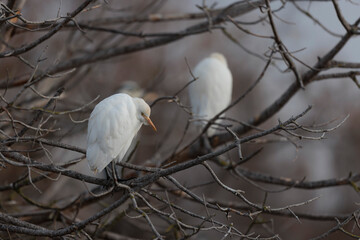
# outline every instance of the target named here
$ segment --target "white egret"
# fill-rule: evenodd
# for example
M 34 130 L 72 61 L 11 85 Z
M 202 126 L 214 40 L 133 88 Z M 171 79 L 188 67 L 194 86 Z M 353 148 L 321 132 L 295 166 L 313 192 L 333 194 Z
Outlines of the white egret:
M 140 86 L 137 82 L 131 80 L 127 80 L 122 82 L 119 89 L 118 88 L 117 93 L 125 93 L 133 97 L 143 98 L 145 94 L 145 89 L 141 87 Z
M 232 93 L 232 75 L 227 65 L 227 61 L 223 55 L 219 53 L 212 53 L 211 55 L 198 63 L 194 69 L 193 75 L 199 79 L 189 85 L 189 90 L 190 104 L 192 108 L 192 112 L 195 119 L 206 120 L 204 121 L 196 121 L 197 125 L 201 127 L 207 124 L 207 120 L 211 119 L 230 104 Z M 210 136 L 215 134 L 216 129 L 210 127 L 206 133 Z
M 130 146 L 133 139 L 139 130 L 142 124 L 149 125 L 156 131 L 156 128 L 150 119 L 150 114 L 151 110 L 148 104 L 141 98 L 135 98 L 123 93 L 119 93 L 106 98 L 96 105 L 90 116 L 88 124 L 87 147 L 86 157 L 87 157 L 90 169 L 96 173 L 102 171 L 112 160 L 121 161 Z
M 137 82 L 130 80 L 123 82 L 122 83 L 117 91 L 117 93 L 125 93 L 133 97 L 143 98 L 146 102 L 152 102 L 156 100 L 159 96 L 156 92 L 152 91 L 146 91 L 148 90 L 140 86 Z

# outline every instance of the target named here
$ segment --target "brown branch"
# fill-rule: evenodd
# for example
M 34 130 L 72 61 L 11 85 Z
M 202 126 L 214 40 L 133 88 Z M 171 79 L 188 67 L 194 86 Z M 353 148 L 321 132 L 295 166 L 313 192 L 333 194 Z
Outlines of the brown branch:
M 120 55 L 136 52 L 142 50 L 151 48 L 166 44 L 180 39 L 187 36 L 208 32 L 209 28 L 207 21 L 202 23 L 191 26 L 182 31 L 179 31 L 176 35 L 163 37 L 160 37 L 147 41 L 129 45 L 124 47 L 105 49 L 80 57 L 71 59 L 67 61 L 60 63 L 55 67 L 47 71 L 51 74 L 67 70 L 81 66 L 90 63 L 106 59 Z M 256 4 L 255 7 L 247 3 L 238 4 L 226 9 L 226 11 L 231 11 L 231 17 L 235 17 L 256 8 Z M 223 15 L 225 10 L 218 15 L 212 18 L 213 28 L 216 28 L 220 24 L 224 22 Z
M 352 220 L 353 220 L 355 214 L 358 213 L 359 213 L 360 210 L 357 210 L 347 218 L 340 223 L 340 222 L 335 226 L 328 231 L 319 236 L 310 239 L 313 240 L 317 240 L 326 238 L 326 237 L 335 232 L 340 230 Z
M 326 67 L 327 68 L 360 68 L 360 63 L 353 62 L 349 62 L 341 61 L 331 60 L 333 61 L 330 61 Z
M 348 72 L 336 73 L 325 74 L 319 75 L 313 78 L 315 79 L 312 79 L 318 81 L 321 80 L 331 79 L 338 78 L 346 78 L 348 77 L 353 78 L 360 75 L 360 71 L 352 71 Z
M 125 202 L 129 197 L 129 193 L 125 193 L 121 198 L 117 200 L 109 206 L 98 212 L 92 216 L 82 221 L 78 222 L 66 227 L 55 230 L 43 229 L 33 229 L 17 226 L 6 224 L 0 224 L 0 230 L 5 231 L 12 232 L 34 236 L 43 236 L 52 237 L 63 236 L 82 229 L 86 227 L 90 223 L 95 221 L 114 210 Z
M 297 69 L 295 64 L 290 57 L 287 52 L 288 52 L 285 46 L 282 42 L 278 34 L 273 20 L 272 11 L 270 6 L 270 2 L 269 0 L 265 0 L 266 5 L 268 9 L 267 8 L 267 12 L 270 24 L 271 27 L 274 35 L 274 39 L 280 51 L 280 53 L 289 67 L 293 72 L 295 76 L 297 81 L 301 88 L 304 88 L 304 84 L 302 78 Z
M 343 26 L 347 32 L 352 32 L 352 28 L 353 29 L 351 25 L 347 22 L 342 14 L 337 2 L 337 0 L 332 0 L 332 2 L 334 6 L 337 16 L 340 22 Z
M 63 167 L 52 165 L 47 165 L 39 162 L 33 161 L 29 158 L 19 153 L 15 152 L 4 152 L 3 155 L 9 158 L 15 159 L 19 166 L 28 167 L 33 167 L 37 169 L 49 172 L 57 173 L 61 173 L 63 175 L 82 181 L 99 185 L 110 185 L 108 184 L 112 182 L 105 179 L 101 179 L 99 178 L 93 177 L 70 170 L 62 168 Z
M 8 224 L 12 224 L 15 226 L 23 227 L 25 228 L 37 230 L 46 230 L 46 229 L 40 226 L 24 221 L 18 219 L 9 215 L 0 212 L 0 221 Z
M 49 107 L 55 101 L 56 97 L 60 96 L 64 90 L 64 88 L 59 88 L 54 95 L 54 98 L 53 98 L 48 101 L 44 107 L 45 109 Z M 38 110 L 35 116 L 27 125 L 32 126 L 34 123 L 40 119 L 44 112 Z M 17 135 L 16 137 L 21 137 L 26 133 L 29 128 L 25 126 Z
M 224 201 L 219 199 L 207 198 L 207 201 L 212 204 L 217 204 L 225 208 L 229 208 L 230 213 L 231 212 L 235 212 L 230 209 L 233 209 L 238 211 L 242 210 L 243 211 L 254 211 L 254 208 L 249 207 L 248 205 L 242 204 L 241 204 L 237 201 Z M 341 220 L 345 220 L 348 216 L 349 215 L 324 215 L 312 213 L 310 213 L 294 212 L 299 218 L 317 221 L 334 221 L 336 218 Z M 285 217 L 289 217 L 293 218 L 294 216 L 291 212 L 287 211 L 283 211 L 271 212 L 264 211 L 263 214 L 280 216 Z M 191 200 L 193 199 L 188 199 Z
M 0 58 L 15 56 L 26 52 L 32 49 L 37 46 L 51 37 L 56 33 L 67 23 L 74 17 L 78 14 L 88 5 L 95 0 L 87 0 L 81 4 L 76 10 L 71 13 L 69 13 L 67 17 L 53 28 L 46 34 L 31 43 L 24 46 L 20 48 L 6 52 L 4 52 L 0 53 Z
M 44 138 L 30 137 L 24 136 L 26 137 L 13 138 L 9 138 L 1 142 L 4 144 L 22 142 L 36 142 L 46 144 L 46 145 L 60 148 L 65 149 L 76 152 L 84 154 L 86 153 L 86 150 L 82 148 L 64 143 L 55 141 L 53 140 L 46 139 Z
M 317 181 L 310 181 L 298 180 L 294 180 L 290 178 L 280 177 L 275 177 L 272 175 L 261 173 L 255 172 L 240 168 L 236 168 L 235 171 L 237 174 L 245 177 L 254 181 L 277 185 L 286 186 L 294 188 L 307 189 L 315 189 L 331 187 L 346 185 L 353 186 L 355 185 L 353 184 L 360 181 L 360 173 L 353 175 L 349 175 L 348 177 L 329 179 Z
M 291 1 L 296 8 L 302 13 L 311 19 L 317 24 L 324 30 L 328 33 L 332 35 L 333 36 L 338 37 L 342 37 L 342 35 L 340 34 L 335 33 L 330 30 L 326 27 L 317 19 L 310 14 L 310 12 L 303 10 L 305 9 L 300 8 L 300 7 L 295 1 Z

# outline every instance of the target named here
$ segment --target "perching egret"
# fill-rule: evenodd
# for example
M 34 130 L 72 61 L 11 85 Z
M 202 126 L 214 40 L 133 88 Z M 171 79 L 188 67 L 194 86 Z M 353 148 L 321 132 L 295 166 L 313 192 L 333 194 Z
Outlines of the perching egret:
M 133 97 L 143 98 L 145 94 L 145 89 L 140 87 L 140 85 L 136 82 L 131 80 L 127 80 L 122 82 L 119 89 L 118 88 L 117 93 L 125 93 Z
M 189 90 L 190 104 L 192 108 L 192 112 L 195 119 L 200 119 L 205 121 L 196 121 L 197 125 L 203 126 L 206 125 L 207 121 L 211 119 L 230 104 L 232 93 L 232 75 L 227 65 L 227 61 L 223 55 L 219 53 L 212 53 L 211 55 L 198 63 L 194 69 L 193 75 L 199 79 L 189 85 Z M 208 128 L 207 134 L 210 136 L 216 132 L 216 128 Z
M 120 93 L 106 98 L 96 105 L 90 116 L 88 124 L 87 149 L 86 155 L 91 170 L 95 172 L 95 173 L 100 172 L 113 160 L 121 161 L 128 149 L 133 139 L 139 130 L 142 124 L 149 125 L 156 131 L 156 128 L 150 119 L 150 114 L 151 110 L 148 104 L 143 99 L 130 97 L 128 94 Z
M 117 91 L 117 93 L 126 93 L 132 97 L 135 97 L 142 98 L 147 102 L 152 102 L 156 100 L 159 96 L 156 92 L 151 91 L 147 91 L 147 89 L 141 87 L 137 82 L 130 80 L 122 82 L 122 83 Z

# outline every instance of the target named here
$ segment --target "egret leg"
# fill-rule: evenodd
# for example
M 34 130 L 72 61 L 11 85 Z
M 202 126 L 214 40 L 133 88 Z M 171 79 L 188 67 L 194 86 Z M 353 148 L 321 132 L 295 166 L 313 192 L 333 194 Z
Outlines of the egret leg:
M 212 151 L 212 149 L 209 139 L 207 135 L 202 135 L 200 141 L 201 146 L 204 148 L 206 152 L 204 153 L 208 153 Z
M 118 181 L 122 181 L 124 180 L 120 177 L 123 175 L 119 174 L 118 168 L 119 167 L 115 165 L 115 164 L 114 162 L 115 167 L 114 165 L 114 170 L 116 177 Z
M 111 165 L 109 165 L 105 168 L 106 178 L 108 180 L 113 180 L 115 176 L 118 181 L 122 181 L 123 179 L 122 180 L 119 174 L 118 170 L 114 161 L 113 162 L 112 160 Z M 113 174 L 114 173 L 116 174 Z
M 108 180 L 112 180 L 113 179 L 112 176 L 112 171 L 110 166 L 107 166 L 105 169 L 106 179 Z
M 204 136 L 204 140 L 203 138 L 205 149 L 206 147 L 207 151 L 211 152 L 212 151 L 212 147 L 209 140 L 208 136 Z
M 113 190 L 114 188 L 114 184 L 112 183 L 113 181 L 111 168 L 112 167 L 108 166 L 103 170 L 105 173 L 106 179 L 108 183 L 104 186 L 101 187 L 103 188 L 102 192 L 108 192 Z
M 111 170 L 112 174 L 111 177 L 112 179 L 116 178 L 117 182 L 123 182 L 128 180 L 130 179 L 125 179 L 121 178 L 121 174 L 119 174 L 118 169 L 116 165 L 115 161 L 112 161 L 112 172 Z
M 201 135 L 201 140 L 200 140 L 201 145 L 205 150 L 204 154 L 205 154 L 209 153 L 213 151 L 213 149 L 210 143 L 209 138 L 207 135 L 203 135 L 202 137 Z M 220 166 L 223 167 L 225 163 L 227 163 L 229 160 L 225 158 L 221 155 L 222 156 L 219 156 L 212 158 L 213 161 Z

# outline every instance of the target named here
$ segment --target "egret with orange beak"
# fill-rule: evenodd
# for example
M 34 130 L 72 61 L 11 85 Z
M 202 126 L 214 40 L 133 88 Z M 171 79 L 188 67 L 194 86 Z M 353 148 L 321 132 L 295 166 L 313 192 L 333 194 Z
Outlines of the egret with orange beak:
M 103 100 L 98 104 L 95 107 L 90 116 L 88 124 L 87 147 L 86 155 L 90 169 L 96 173 L 102 171 L 107 165 L 113 161 L 117 162 L 121 161 L 129 148 L 132 141 L 143 124 L 150 125 L 156 132 L 157 130 L 150 118 L 151 109 L 147 103 L 142 98 L 134 98 L 124 93 L 119 93 L 111 96 Z

